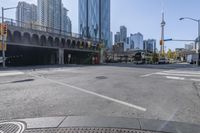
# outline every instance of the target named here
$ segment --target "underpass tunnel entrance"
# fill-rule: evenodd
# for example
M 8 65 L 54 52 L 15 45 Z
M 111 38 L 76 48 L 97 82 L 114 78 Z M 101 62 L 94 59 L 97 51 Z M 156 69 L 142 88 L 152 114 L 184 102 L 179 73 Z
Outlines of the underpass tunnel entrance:
M 99 54 L 94 52 L 89 52 L 77 51 L 73 51 L 65 50 L 64 53 L 64 63 L 67 64 L 99 64 Z
M 7 46 L 6 57 L 7 57 L 6 64 L 8 66 L 21 66 L 38 65 L 45 65 L 56 64 L 58 62 L 57 53 L 57 49 L 38 48 L 34 47 L 29 47 L 13 45 L 9 45 Z

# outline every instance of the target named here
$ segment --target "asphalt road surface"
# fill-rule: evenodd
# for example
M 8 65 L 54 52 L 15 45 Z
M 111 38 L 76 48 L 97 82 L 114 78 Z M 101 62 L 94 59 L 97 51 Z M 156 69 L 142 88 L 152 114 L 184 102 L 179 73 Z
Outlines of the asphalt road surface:
M 117 116 L 133 118 L 141 118 L 156 119 L 200 124 L 200 69 L 192 65 L 183 64 L 163 65 L 144 65 L 122 64 L 106 64 L 108 65 L 90 66 L 73 66 L 59 67 L 55 66 L 41 67 L 35 67 L 17 68 L 0 71 L 0 120 L 7 119 L 24 118 L 45 117 L 69 115 L 72 116 Z

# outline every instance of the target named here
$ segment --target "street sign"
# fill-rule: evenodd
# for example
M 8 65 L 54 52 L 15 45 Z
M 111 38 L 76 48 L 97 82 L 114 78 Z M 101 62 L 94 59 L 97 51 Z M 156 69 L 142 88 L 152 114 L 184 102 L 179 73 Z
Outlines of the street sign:
M 166 39 L 163 41 L 172 41 L 174 39 Z
M 3 48 L 4 47 L 4 51 L 8 50 L 7 49 L 7 44 L 4 44 L 4 46 L 2 44 L 2 42 L 0 42 L 0 52 L 1 50 L 2 52 Z

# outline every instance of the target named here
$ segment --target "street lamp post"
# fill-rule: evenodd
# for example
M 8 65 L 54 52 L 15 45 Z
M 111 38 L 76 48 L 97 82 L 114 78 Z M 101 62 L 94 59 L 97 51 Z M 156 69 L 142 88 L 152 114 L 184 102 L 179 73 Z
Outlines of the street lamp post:
M 181 18 L 178 20 L 182 20 L 186 19 L 194 21 L 198 23 L 198 45 L 196 46 L 198 46 L 196 51 L 197 55 L 197 59 L 196 63 L 198 67 L 200 64 L 199 65 L 200 53 L 200 19 L 195 19 L 188 17 L 183 17 L 185 18 Z

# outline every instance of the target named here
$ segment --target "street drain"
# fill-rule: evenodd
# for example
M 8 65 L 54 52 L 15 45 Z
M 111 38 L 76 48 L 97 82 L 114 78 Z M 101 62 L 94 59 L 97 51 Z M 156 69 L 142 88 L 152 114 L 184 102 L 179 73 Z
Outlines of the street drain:
M 96 77 L 96 79 L 107 79 L 107 77 L 103 76 L 100 76 Z
M 35 80 L 33 79 L 27 79 L 23 80 L 13 81 L 10 83 L 17 83 L 26 82 L 30 82 Z
M 0 123 L 0 133 L 23 133 L 25 129 L 25 125 L 23 123 L 19 122 L 4 122 Z

